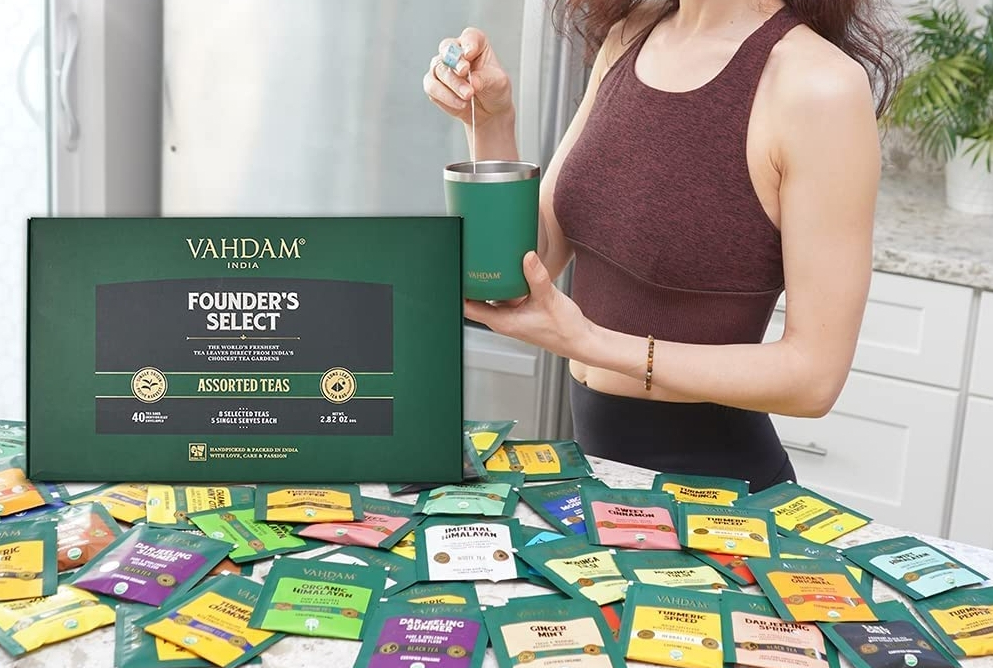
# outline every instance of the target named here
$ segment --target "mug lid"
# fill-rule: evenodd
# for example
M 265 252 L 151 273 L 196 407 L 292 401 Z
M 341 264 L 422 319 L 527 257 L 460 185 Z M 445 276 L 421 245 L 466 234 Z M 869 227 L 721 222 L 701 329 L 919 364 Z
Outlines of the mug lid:
M 445 167 L 444 174 L 446 181 L 478 183 L 493 183 L 523 181 L 538 177 L 540 173 L 540 167 L 534 163 L 519 161 L 491 160 L 473 162 L 469 161 L 451 164 Z

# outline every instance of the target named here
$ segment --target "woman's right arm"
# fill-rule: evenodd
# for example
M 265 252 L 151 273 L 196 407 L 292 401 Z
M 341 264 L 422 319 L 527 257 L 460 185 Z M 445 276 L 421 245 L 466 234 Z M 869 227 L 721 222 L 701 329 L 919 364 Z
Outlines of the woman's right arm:
M 424 90 L 432 101 L 444 111 L 465 124 L 468 138 L 471 132 L 471 111 L 469 100 L 476 95 L 476 159 L 519 160 L 514 128 L 516 118 L 509 78 L 500 65 L 484 33 L 474 28 L 467 28 L 460 37 L 444 39 L 423 80 Z M 553 205 L 555 184 L 563 162 L 583 130 L 602 78 L 617 55 L 615 33 L 619 32 L 616 25 L 595 60 L 586 92 L 578 109 L 543 175 L 540 188 L 539 213 L 538 254 L 554 281 L 572 259 L 573 251 L 556 218 Z M 443 63 L 442 56 L 453 42 L 464 51 L 454 70 Z M 472 82 L 470 86 L 468 74 L 471 70 Z

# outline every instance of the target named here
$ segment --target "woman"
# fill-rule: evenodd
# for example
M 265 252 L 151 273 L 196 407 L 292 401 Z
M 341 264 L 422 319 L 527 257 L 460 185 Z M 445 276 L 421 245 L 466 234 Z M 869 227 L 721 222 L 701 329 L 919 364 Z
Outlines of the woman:
M 893 78 L 866 0 L 567 0 L 566 9 L 597 53 L 585 97 L 542 179 L 538 252 L 523 258 L 531 295 L 515 303 L 466 302 L 466 317 L 570 359 L 575 439 L 590 453 L 662 471 L 729 476 L 750 480 L 752 492 L 795 477 L 793 469 L 767 414 L 817 417 L 830 411 L 848 375 L 865 304 L 872 266 L 872 225 L 880 162 L 874 99 L 867 69 L 884 75 L 883 105 Z M 471 97 L 476 97 L 476 159 L 517 159 L 510 84 L 483 32 L 469 27 L 459 37 L 441 42 L 441 55 L 455 42 L 464 55 L 450 68 L 436 55 L 424 80 L 425 93 L 444 111 L 468 125 Z M 779 342 L 761 343 L 774 306 L 784 288 L 787 296 L 785 333 Z M 551 283 L 575 258 L 572 299 Z

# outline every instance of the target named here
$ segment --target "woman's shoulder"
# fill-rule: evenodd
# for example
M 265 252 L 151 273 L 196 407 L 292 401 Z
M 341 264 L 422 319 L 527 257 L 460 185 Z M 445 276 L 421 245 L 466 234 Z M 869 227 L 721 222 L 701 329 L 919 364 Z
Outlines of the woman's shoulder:
M 656 3 L 649 2 L 637 6 L 624 18 L 614 23 L 609 30 L 602 46 L 602 54 L 608 70 L 629 49 L 633 47 L 638 38 L 644 35 L 645 31 L 651 29 L 657 21 L 659 16 L 659 9 Z

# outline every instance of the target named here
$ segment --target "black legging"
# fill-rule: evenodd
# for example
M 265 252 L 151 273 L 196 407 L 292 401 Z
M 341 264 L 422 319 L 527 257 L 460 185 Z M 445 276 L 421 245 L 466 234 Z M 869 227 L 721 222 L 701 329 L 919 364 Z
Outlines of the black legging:
M 572 378 L 570 395 L 575 439 L 587 454 L 622 462 L 661 472 L 718 476 L 750 480 L 750 492 L 757 492 L 774 484 L 795 479 L 793 467 L 767 414 L 708 403 L 678 403 L 616 396 L 594 390 Z

